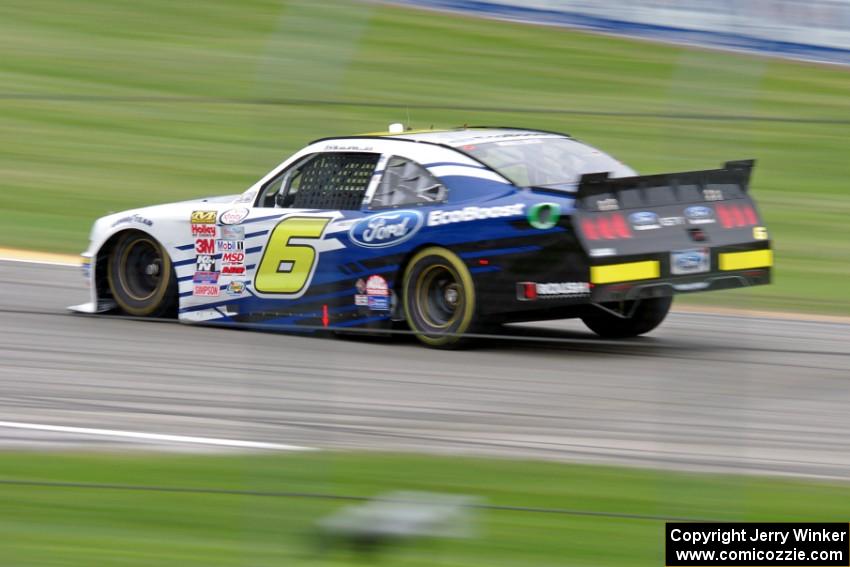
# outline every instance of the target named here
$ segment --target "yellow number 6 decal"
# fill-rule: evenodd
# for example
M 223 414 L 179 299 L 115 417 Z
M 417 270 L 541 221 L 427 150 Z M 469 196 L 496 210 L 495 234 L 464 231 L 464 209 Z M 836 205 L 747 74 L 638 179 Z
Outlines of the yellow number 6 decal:
M 320 217 L 302 217 L 294 216 L 285 218 L 275 226 L 271 233 L 261 260 L 257 268 L 254 280 L 254 288 L 261 293 L 280 294 L 296 297 L 303 295 L 312 277 L 316 265 L 317 253 L 315 247 L 310 244 L 292 244 L 292 239 L 310 238 L 320 239 L 331 219 Z

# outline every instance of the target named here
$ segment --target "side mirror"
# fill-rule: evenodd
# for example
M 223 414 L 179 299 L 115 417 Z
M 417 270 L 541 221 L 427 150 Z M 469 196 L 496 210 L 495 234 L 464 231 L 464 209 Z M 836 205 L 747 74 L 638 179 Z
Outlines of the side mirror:
M 286 194 L 283 188 L 275 195 L 275 206 L 279 208 L 283 208 L 287 205 L 285 204 L 286 198 Z

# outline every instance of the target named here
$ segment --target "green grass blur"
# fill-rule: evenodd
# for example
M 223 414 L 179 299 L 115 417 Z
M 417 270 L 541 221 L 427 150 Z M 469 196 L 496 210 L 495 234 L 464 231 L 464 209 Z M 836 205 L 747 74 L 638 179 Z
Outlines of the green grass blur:
M 7 0 L 0 4 L 0 141 L 0 245 L 64 252 L 82 251 L 92 219 L 108 212 L 192 197 L 240 192 L 290 153 L 316 137 L 380 130 L 396 120 L 418 127 L 470 124 L 515 125 L 565 131 L 607 150 L 644 173 L 716 166 L 728 158 L 758 158 L 753 189 L 775 240 L 777 269 L 775 286 L 692 296 L 684 301 L 781 310 L 850 314 L 846 291 L 850 267 L 848 168 L 850 109 L 850 74 L 844 69 L 605 37 L 553 28 L 505 23 L 366 3 L 317 1 L 213 0 L 201 3 L 113 0 Z
M 351 502 L 300 497 L 285 497 L 22 486 L 1 483 L 0 556 L 4 565 L 85 567 L 140 566 L 348 565 L 353 564 L 428 566 L 439 565 L 524 566 L 533 565 L 663 565 L 663 520 L 492 510 L 475 511 L 476 532 L 473 538 L 415 543 L 394 548 L 365 560 L 343 550 L 317 556 L 314 523 Z M 370 454 L 292 454 L 284 456 L 200 456 L 15 454 L 0 454 L 0 480 L 114 484 L 272 492 L 304 492 L 372 497 L 396 488 L 479 496 L 486 504 L 554 508 L 609 513 L 735 521 L 845 521 L 850 499 L 846 485 L 822 482 L 664 472 L 551 463 Z

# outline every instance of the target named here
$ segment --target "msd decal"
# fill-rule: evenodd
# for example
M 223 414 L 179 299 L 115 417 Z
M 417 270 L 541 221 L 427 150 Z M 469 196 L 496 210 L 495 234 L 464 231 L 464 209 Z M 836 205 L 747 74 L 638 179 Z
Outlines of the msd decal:
M 349 232 L 349 239 L 358 246 L 369 248 L 377 248 L 393 246 L 408 240 L 420 229 L 423 223 L 423 216 L 418 211 L 393 211 L 372 216 L 362 220 L 353 226 Z
M 240 264 L 244 263 L 245 259 L 245 254 L 242 250 L 237 252 L 226 252 L 222 253 L 222 262 L 226 264 Z

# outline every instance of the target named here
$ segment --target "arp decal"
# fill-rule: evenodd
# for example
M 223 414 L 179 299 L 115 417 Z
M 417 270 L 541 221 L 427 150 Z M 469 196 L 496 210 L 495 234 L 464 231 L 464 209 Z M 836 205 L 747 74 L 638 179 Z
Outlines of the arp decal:
M 358 246 L 369 248 L 377 248 L 393 246 L 408 240 L 421 228 L 424 219 L 418 211 L 394 211 L 373 215 L 362 220 L 353 226 L 349 232 L 350 241 Z

